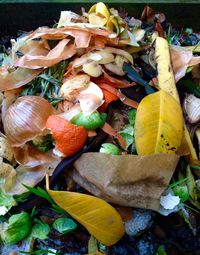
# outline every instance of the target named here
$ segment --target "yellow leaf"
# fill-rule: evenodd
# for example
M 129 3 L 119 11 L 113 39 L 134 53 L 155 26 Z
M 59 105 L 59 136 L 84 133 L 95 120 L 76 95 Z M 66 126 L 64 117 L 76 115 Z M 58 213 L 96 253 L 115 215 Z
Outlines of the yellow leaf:
M 179 104 L 172 96 L 165 92 L 166 91 L 161 90 L 161 91 L 149 95 L 144 98 L 140 103 L 137 110 L 135 125 L 135 138 L 136 148 L 139 155 L 146 155 L 164 153 L 172 154 L 176 152 L 180 145 L 182 140 L 183 130 L 183 121 L 182 112 L 181 108 Z
M 100 199 L 93 196 L 83 194 L 74 192 L 48 190 L 48 192 L 51 197 L 55 202 L 57 204 L 62 208 L 87 229 L 90 234 L 94 236 L 97 240 L 107 246 L 115 244 L 124 234 L 124 226 L 122 220 L 120 216 L 114 208 L 103 200 Z
M 158 37 L 156 38 L 155 53 L 155 57 L 157 65 L 158 73 L 158 82 L 159 88 L 167 92 L 175 98 L 180 105 L 180 103 L 179 96 L 177 90 L 173 72 L 171 64 L 170 54 L 168 42 L 164 38 Z M 193 145 L 187 128 L 184 122 L 184 136 L 190 151 L 190 157 L 189 161 L 191 162 L 198 159 L 196 152 Z

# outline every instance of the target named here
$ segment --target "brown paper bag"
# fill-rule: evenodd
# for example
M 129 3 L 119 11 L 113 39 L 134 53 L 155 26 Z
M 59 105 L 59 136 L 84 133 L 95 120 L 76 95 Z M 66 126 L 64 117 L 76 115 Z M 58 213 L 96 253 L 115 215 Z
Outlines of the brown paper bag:
M 73 179 L 84 188 L 94 195 L 112 203 L 123 206 L 136 207 L 155 210 L 159 210 L 160 202 L 160 197 L 167 186 L 173 174 L 179 159 L 179 156 L 172 154 L 160 154 L 147 156 L 127 155 L 120 155 L 118 156 L 101 153 L 92 153 L 84 153 L 74 164 L 75 169 L 73 170 L 72 175 Z

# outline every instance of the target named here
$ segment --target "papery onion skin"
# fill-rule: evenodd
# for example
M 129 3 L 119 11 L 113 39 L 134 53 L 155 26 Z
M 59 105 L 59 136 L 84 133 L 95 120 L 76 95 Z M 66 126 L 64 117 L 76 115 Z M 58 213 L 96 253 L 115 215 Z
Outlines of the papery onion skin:
M 15 101 L 15 103 L 10 106 L 3 120 L 3 122 L 5 133 L 12 147 L 16 147 L 21 146 L 27 142 L 33 139 L 41 133 L 45 129 L 45 125 L 49 115 L 53 114 L 54 110 L 52 105 L 48 101 L 43 98 L 39 96 L 26 96 L 20 97 Z

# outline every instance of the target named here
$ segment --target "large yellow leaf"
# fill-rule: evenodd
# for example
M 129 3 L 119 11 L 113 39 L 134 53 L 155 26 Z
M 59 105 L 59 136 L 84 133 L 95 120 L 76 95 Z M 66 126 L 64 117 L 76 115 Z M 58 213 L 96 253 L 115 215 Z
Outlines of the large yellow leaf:
M 120 216 L 114 208 L 103 200 L 92 196 L 74 192 L 48 190 L 48 192 L 51 197 L 56 203 L 87 229 L 89 233 L 95 237 L 98 241 L 108 246 L 115 244 L 124 234 L 124 226 L 122 220 Z
M 159 88 L 167 92 L 171 95 L 180 103 L 178 92 L 176 86 L 175 80 L 172 67 L 171 65 L 170 52 L 168 43 L 166 39 L 159 37 L 158 36 L 156 40 L 155 51 L 155 57 L 157 65 L 158 73 L 158 77 L 157 75 Z M 197 160 L 198 158 L 195 149 L 193 145 L 187 128 L 184 122 L 184 137 L 187 142 L 190 152 L 190 161 L 191 163 Z
M 180 106 L 178 102 L 170 95 L 166 91 L 161 90 L 161 91 L 149 95 L 144 98 L 140 103 L 137 110 L 135 126 L 135 136 L 136 148 L 139 155 L 146 155 L 162 153 L 166 153 L 170 154 L 175 153 L 180 145 L 182 140 L 183 130 L 183 120 L 182 111 Z

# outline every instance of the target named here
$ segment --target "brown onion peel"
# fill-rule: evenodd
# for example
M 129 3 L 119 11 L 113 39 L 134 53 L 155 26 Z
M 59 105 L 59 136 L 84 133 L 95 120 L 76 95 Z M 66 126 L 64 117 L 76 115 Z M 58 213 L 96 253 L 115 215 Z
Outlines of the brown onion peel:
M 41 134 L 45 128 L 46 121 L 49 116 L 54 113 L 53 107 L 48 101 L 43 98 L 39 96 L 25 96 L 23 97 L 19 97 L 9 108 L 3 120 L 3 122 L 5 133 L 12 147 L 18 147 L 23 145 L 27 142 L 33 139 L 37 136 Z

